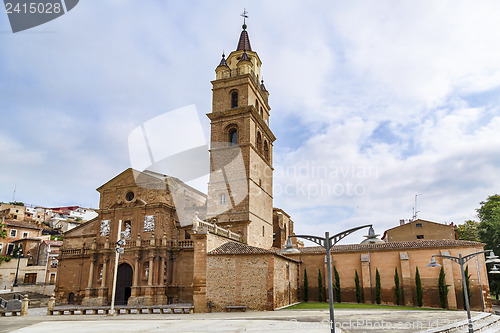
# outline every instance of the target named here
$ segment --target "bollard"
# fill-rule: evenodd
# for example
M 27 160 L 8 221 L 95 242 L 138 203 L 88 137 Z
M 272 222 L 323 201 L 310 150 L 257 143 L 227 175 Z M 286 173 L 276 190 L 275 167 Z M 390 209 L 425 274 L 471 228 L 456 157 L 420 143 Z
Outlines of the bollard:
M 29 302 L 28 295 L 26 294 L 23 299 L 22 302 L 20 315 L 23 316 L 27 315 L 28 313 Z
M 47 305 L 47 315 L 52 315 L 52 311 L 54 310 L 55 304 L 55 294 L 53 293 L 50 298 Z

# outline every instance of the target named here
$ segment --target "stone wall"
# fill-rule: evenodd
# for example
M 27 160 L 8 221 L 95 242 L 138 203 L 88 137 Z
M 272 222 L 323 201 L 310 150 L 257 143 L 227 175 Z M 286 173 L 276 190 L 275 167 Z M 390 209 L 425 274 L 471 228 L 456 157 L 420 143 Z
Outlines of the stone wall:
M 299 298 L 298 292 L 299 276 L 299 264 L 285 259 L 279 256 L 274 256 L 274 309 L 298 302 Z
M 395 304 L 394 281 L 395 268 L 397 268 L 402 290 L 401 301 L 402 305 L 417 306 L 416 293 L 415 274 L 418 266 L 423 288 L 423 307 L 440 307 L 438 292 L 438 280 L 440 268 L 432 268 L 426 267 L 432 255 L 447 254 L 452 256 L 465 255 L 477 252 L 483 251 L 483 244 L 471 242 L 475 244 L 459 246 L 441 247 L 437 246 L 412 248 L 408 242 L 401 242 L 401 248 L 383 249 L 384 245 L 347 245 L 334 247 L 332 254 L 332 265 L 336 266 L 340 277 L 342 302 L 356 302 L 354 280 L 356 271 L 358 272 L 364 303 L 375 303 L 375 288 L 376 270 L 378 269 L 381 279 L 381 300 L 383 304 Z M 318 301 L 318 270 L 321 270 L 325 300 L 328 296 L 325 256 L 325 252 L 318 249 L 314 251 L 309 248 L 303 248 L 301 254 L 289 255 L 291 258 L 303 261 L 300 268 L 300 294 L 303 299 L 304 277 L 304 270 L 308 271 L 309 301 Z M 484 261 L 484 255 L 479 255 L 477 262 L 474 258 L 468 262 L 472 297 L 471 302 L 471 309 L 482 310 L 480 290 L 482 290 L 485 310 L 491 310 L 491 306 L 486 268 Z M 436 258 L 439 263 L 443 265 L 446 276 L 446 283 L 450 285 L 448 297 L 448 308 L 453 309 L 463 309 L 462 292 L 462 279 L 459 265 L 447 260 Z M 462 241 L 455 241 L 449 240 L 450 244 Z M 478 283 L 481 279 L 481 289 Z
M 268 278 L 269 272 L 269 260 L 273 261 L 273 255 L 224 255 L 208 256 L 207 261 L 207 302 L 211 301 L 214 305 L 214 311 L 224 311 L 226 306 L 235 305 L 245 305 L 254 310 L 267 310 L 267 304 Z

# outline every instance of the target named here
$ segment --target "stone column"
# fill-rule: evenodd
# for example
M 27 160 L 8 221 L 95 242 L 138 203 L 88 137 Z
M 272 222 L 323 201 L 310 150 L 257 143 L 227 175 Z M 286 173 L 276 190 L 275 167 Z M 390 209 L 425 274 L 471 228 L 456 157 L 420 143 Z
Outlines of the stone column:
M 447 259 L 441 259 L 443 268 L 445 273 L 445 282 L 449 287 L 449 291 L 447 297 L 448 309 L 457 309 L 457 302 L 455 288 L 455 280 L 453 276 L 453 266 L 457 264 Z M 446 250 L 441 250 L 439 254 L 450 256 L 449 252 Z M 441 258 L 437 257 L 438 261 Z M 462 289 L 460 287 L 460 292 Z M 459 280 L 462 281 L 462 279 Z
M 108 255 L 104 255 L 103 258 L 102 271 L 101 284 L 99 289 L 98 290 L 98 300 L 97 302 L 101 305 L 107 305 L 108 303 L 108 288 L 106 287 L 107 273 L 107 265 Z
M 85 298 L 88 298 L 92 296 L 93 274 L 94 276 L 94 266 L 95 258 L 91 257 L 90 258 L 90 263 L 88 279 L 87 287 L 85 290 Z
M 139 254 L 136 253 L 134 256 L 134 267 L 133 282 L 133 286 L 138 286 L 139 272 Z
M 166 258 L 164 256 L 160 256 L 160 260 L 159 277 L 159 284 L 160 286 L 164 286 L 165 276 L 164 277 L 165 267 L 165 262 Z
M 148 275 L 148 286 L 151 287 L 153 283 L 153 277 L 154 269 L 153 271 L 154 260 L 154 256 L 152 253 L 149 258 Z
M 207 262 L 206 250 L 207 244 L 207 233 L 196 233 L 193 235 L 194 239 L 194 260 L 193 283 L 193 298 L 194 312 L 199 313 L 207 312 L 206 286 Z M 239 260 L 236 257 L 235 260 Z
M 102 273 L 101 288 L 105 288 L 106 287 L 107 271 L 107 260 L 108 260 L 107 256 L 104 256 L 103 266 L 102 269 Z
M 135 253 L 134 258 L 134 264 L 133 279 L 131 291 L 131 297 L 134 297 L 139 295 L 139 287 L 138 283 L 139 277 L 139 254 L 137 253 Z
M 371 276 L 370 261 L 370 257 L 369 253 L 364 253 L 362 254 L 361 255 L 361 275 L 362 287 L 364 303 L 372 303 L 372 293 Z
M 91 258 L 90 262 L 89 275 L 87 287 L 88 289 L 92 288 L 93 283 L 94 267 L 94 263 L 95 259 L 93 258 Z
M 412 293 L 414 283 L 411 278 L 411 273 L 410 266 L 409 257 L 407 252 L 400 252 L 399 255 L 400 255 L 401 275 L 402 279 L 401 283 L 403 290 L 403 298 L 405 306 L 414 306 L 413 299 L 413 291 Z

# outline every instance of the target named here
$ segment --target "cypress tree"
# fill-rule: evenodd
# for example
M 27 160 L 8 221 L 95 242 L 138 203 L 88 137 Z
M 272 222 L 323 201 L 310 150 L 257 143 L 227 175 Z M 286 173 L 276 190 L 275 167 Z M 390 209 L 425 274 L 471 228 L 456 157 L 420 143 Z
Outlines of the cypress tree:
M 444 269 L 442 266 L 439 274 L 438 287 L 440 302 L 440 304 L 443 309 L 448 307 L 447 306 L 447 302 L 448 288 L 450 286 L 445 284 L 445 274 Z
M 470 284 L 470 276 L 468 270 L 468 264 L 464 272 L 465 274 L 465 279 L 468 296 L 469 304 L 470 304 L 471 297 Z M 464 309 L 466 309 L 465 302 L 465 294 L 463 290 L 462 290 L 463 303 Z M 463 289 L 463 285 L 462 288 Z
M 323 285 L 321 271 L 322 270 L 318 269 L 318 294 L 319 302 L 323 302 Z
M 336 266 L 334 266 L 335 285 L 334 289 L 335 291 L 335 296 L 336 302 L 341 303 L 341 295 L 340 284 L 340 280 L 338 272 L 336 269 Z
M 423 293 L 420 275 L 419 273 L 418 266 L 416 269 L 415 281 L 416 285 L 416 292 L 417 304 L 420 308 L 423 304 Z
M 356 269 L 355 272 L 355 281 L 356 299 L 357 303 L 361 303 L 361 292 L 359 278 L 359 277 Z
M 376 302 L 377 304 L 381 304 L 381 286 L 380 275 L 378 269 L 376 269 L 376 279 L 375 292 Z
M 400 282 L 397 267 L 395 269 L 394 281 L 395 285 L 394 289 L 395 291 L 396 305 L 398 305 L 398 307 L 401 303 L 401 295 Z
M 304 271 L 304 301 L 307 302 L 308 302 L 309 298 L 309 292 L 308 281 L 307 272 L 305 268 Z

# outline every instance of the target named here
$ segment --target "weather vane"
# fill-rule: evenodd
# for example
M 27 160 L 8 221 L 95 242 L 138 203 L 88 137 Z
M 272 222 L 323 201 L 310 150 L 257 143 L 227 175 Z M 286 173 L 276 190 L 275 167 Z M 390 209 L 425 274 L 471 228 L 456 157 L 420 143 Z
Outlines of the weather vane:
M 248 18 L 248 14 L 247 16 L 248 13 L 244 7 L 244 9 L 243 13 L 239 16 L 242 16 L 244 19 L 244 25 L 246 25 L 246 18 Z

